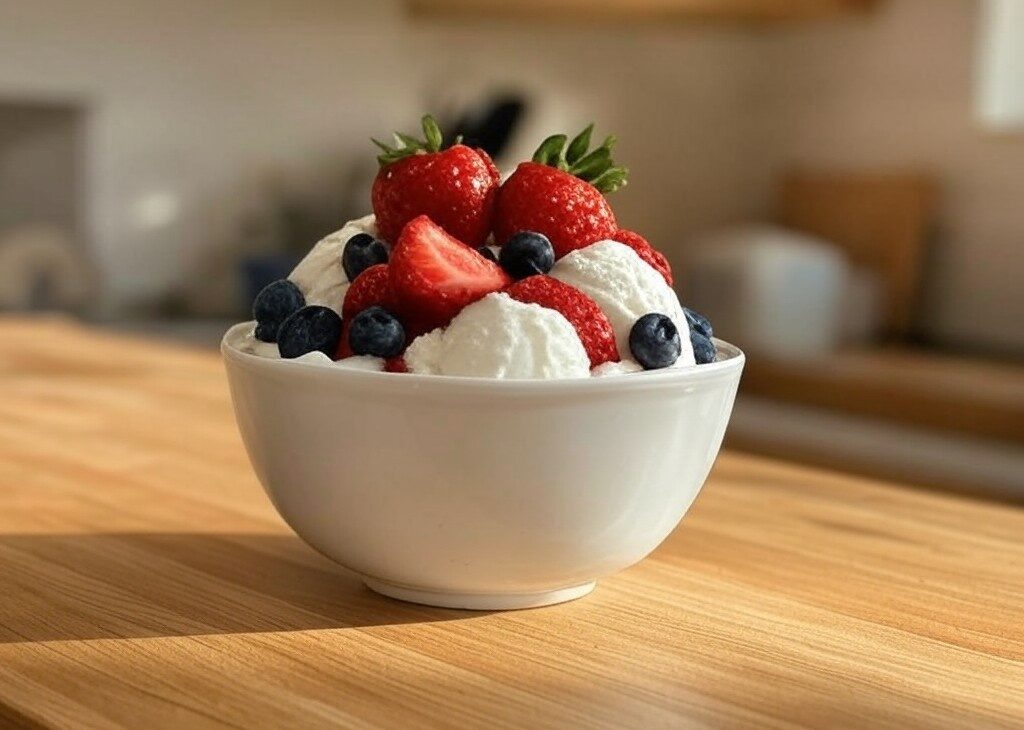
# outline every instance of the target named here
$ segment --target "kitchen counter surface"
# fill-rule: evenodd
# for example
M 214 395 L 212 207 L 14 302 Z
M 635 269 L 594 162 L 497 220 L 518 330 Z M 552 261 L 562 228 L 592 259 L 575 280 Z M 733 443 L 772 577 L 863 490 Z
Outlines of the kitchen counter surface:
M 648 560 L 609 579 L 583 600 L 544 609 L 489 614 L 427 608 L 381 598 L 298 540 L 276 516 L 249 468 L 232 416 L 219 355 L 101 333 L 58 319 L 0 319 L 0 727 L 51 728 L 362 727 L 532 727 L 642 728 L 717 727 L 1022 727 L 1024 717 L 1024 510 L 725 453 L 682 526 Z

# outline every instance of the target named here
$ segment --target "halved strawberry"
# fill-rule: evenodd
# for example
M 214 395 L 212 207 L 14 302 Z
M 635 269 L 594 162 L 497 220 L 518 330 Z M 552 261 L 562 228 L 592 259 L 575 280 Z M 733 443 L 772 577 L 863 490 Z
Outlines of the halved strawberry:
M 609 237 L 632 248 L 644 261 L 661 274 L 669 285 L 673 285 L 673 279 L 669 263 L 665 256 L 651 245 L 643 236 L 632 231 L 621 229 Z
M 606 362 L 616 362 L 620 360 L 614 331 L 610 322 L 597 303 L 581 290 L 556 279 L 542 275 L 536 275 L 520 280 L 505 290 L 511 298 L 526 303 L 533 303 L 558 311 L 574 326 L 590 359 L 592 368 Z
M 390 283 L 397 307 L 397 313 L 403 322 L 416 323 L 412 329 L 425 331 L 445 325 L 466 306 L 480 299 L 487 294 L 504 288 L 512 281 L 501 267 L 450 235 L 427 216 L 423 214 L 406 223 L 392 252 L 389 264 Z

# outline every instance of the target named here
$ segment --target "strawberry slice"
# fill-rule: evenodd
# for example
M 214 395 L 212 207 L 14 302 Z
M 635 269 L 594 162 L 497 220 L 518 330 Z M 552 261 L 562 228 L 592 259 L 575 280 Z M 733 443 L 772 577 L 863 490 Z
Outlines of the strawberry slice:
M 500 290 L 511 283 L 511 278 L 499 266 L 449 234 L 424 214 L 415 218 L 405 225 L 392 252 L 389 264 L 390 284 L 402 322 L 416 322 L 414 329 L 423 331 L 447 325 L 464 307 L 480 299 L 489 293 Z
M 559 280 L 543 275 L 535 275 L 518 281 L 505 291 L 510 297 L 520 302 L 537 304 L 557 311 L 563 315 L 575 329 L 588 355 L 592 368 L 607 362 L 616 362 L 620 360 L 614 331 L 607 317 L 596 302 L 584 292 Z

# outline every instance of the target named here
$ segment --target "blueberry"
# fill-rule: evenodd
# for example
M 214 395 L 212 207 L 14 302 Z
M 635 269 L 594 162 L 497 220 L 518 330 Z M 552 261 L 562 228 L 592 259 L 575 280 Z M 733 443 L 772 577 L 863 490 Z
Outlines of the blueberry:
M 706 317 L 688 308 L 684 308 L 684 313 L 690 329 L 692 332 L 696 332 L 706 338 L 711 338 L 713 335 L 713 329 L 711 323 Z
M 488 246 L 482 246 L 476 249 L 484 258 L 495 263 L 498 263 L 498 259 L 491 248 Z
M 551 241 L 542 234 L 530 231 L 524 231 L 515 234 L 501 247 L 499 255 L 499 262 L 508 274 L 517 280 L 538 274 L 545 274 L 554 266 L 555 256 Z
M 715 361 L 716 357 L 716 349 L 714 344 L 711 339 L 696 331 L 691 331 L 690 338 L 694 353 L 695 359 L 697 364 L 707 364 Z
M 292 282 L 286 279 L 271 282 L 259 292 L 254 300 L 252 309 L 254 318 L 257 322 L 255 336 L 259 339 L 266 342 L 277 342 L 278 330 L 283 321 L 305 305 L 305 299 L 299 288 Z
M 675 323 L 666 315 L 657 313 L 650 313 L 639 318 L 630 331 L 629 342 L 630 350 L 637 361 L 647 370 L 667 367 L 675 363 L 681 353 L 681 339 Z
M 338 314 L 329 308 L 321 306 L 311 305 L 302 308 L 295 312 L 282 323 L 278 332 L 278 345 L 281 358 L 295 358 L 310 352 L 318 350 L 331 357 L 335 354 L 341 336 L 342 322 Z
M 387 263 L 389 256 L 388 248 L 383 242 L 366 233 L 360 233 L 353 236 L 346 242 L 342 256 L 342 266 L 350 282 L 355 280 L 358 275 L 373 265 Z
M 390 358 L 398 355 L 404 350 L 406 337 L 403 326 L 395 316 L 380 306 L 372 306 L 362 311 L 352 319 L 349 331 L 349 345 L 355 355 L 369 355 L 384 358 Z
M 277 341 L 277 337 L 280 325 L 279 323 L 271 324 L 257 322 L 254 332 L 255 338 L 263 342 L 274 343 Z

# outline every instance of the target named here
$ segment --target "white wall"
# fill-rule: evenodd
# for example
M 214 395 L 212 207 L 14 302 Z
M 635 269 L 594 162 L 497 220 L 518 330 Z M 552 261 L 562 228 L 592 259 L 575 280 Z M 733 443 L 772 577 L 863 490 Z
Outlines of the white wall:
M 262 203 L 255 184 L 268 173 L 308 177 L 343 162 L 374 157 L 367 137 L 414 126 L 424 108 L 496 81 L 538 90 L 545 97 L 530 125 L 531 146 L 558 124 L 581 127 L 592 118 L 621 137 L 621 157 L 634 169 L 634 184 L 615 198 L 624 223 L 640 227 L 671 251 L 685 232 L 733 218 L 741 203 L 731 195 L 743 162 L 738 157 L 740 62 L 745 52 L 741 36 L 722 32 L 621 33 L 614 29 L 576 31 L 528 27 L 411 25 L 395 2 L 228 0 L 141 0 L 128 4 L 113 0 L 0 0 L 0 97 L 78 100 L 88 107 L 86 203 L 87 230 L 113 308 L 153 297 L 187 279 L 204 256 L 236 238 L 241 215 Z M 343 192 L 325 188 L 325 198 Z
M 359 160 L 373 166 L 368 136 L 415 127 L 419 114 L 497 83 L 537 91 L 539 103 L 518 149 L 525 154 L 542 136 L 560 127 L 578 128 L 591 119 L 620 138 L 619 157 L 632 169 L 632 184 L 612 198 L 623 226 L 639 228 L 683 270 L 689 233 L 766 213 L 773 179 L 790 164 L 830 167 L 931 167 L 941 175 L 945 191 L 924 325 L 928 332 L 951 343 L 1024 349 L 1024 206 L 1024 136 L 995 136 L 976 127 L 971 106 L 975 0 L 888 0 L 868 17 L 750 31 L 705 26 L 653 28 L 411 23 L 396 0 L 364 4 L 355 0 L 137 0 L 129 5 L 115 0 L 0 0 L 0 97 L 78 100 L 88 107 L 86 228 L 113 308 L 157 295 L 190 279 L 201 258 L 237 240 L 241 216 L 265 204 L 257 184 L 270 172 L 295 181 L 326 180 L 316 192 L 327 201 L 343 194 L 331 170 Z
M 931 336 L 965 349 L 971 345 L 1024 353 L 1024 133 L 1001 135 L 979 128 L 973 110 L 976 19 L 978 3 L 973 0 L 888 0 L 866 18 L 765 32 L 753 41 L 756 62 L 751 65 L 748 94 L 750 176 L 743 192 L 752 212 L 767 211 L 772 179 L 788 166 L 858 169 L 910 168 L 935 170 L 939 177 L 943 193 L 922 325 Z

